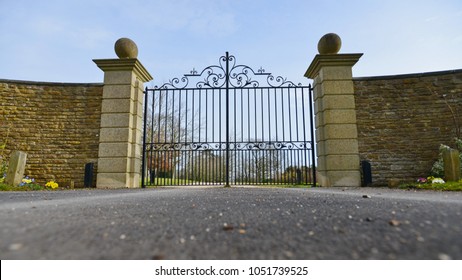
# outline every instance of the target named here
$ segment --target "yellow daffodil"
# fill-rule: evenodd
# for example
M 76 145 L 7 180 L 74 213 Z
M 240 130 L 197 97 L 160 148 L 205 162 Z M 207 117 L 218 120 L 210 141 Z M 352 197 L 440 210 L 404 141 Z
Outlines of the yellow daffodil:
M 48 187 L 49 187 L 53 189 L 55 189 L 59 187 L 58 183 L 57 183 L 53 181 L 48 181 L 50 182 L 47 182 L 45 186 Z

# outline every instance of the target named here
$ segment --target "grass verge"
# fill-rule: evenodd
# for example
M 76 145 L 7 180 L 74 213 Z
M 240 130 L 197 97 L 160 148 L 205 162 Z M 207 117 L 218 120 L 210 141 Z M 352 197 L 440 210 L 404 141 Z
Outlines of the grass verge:
M 400 185 L 399 188 L 406 189 L 421 189 L 425 190 L 446 191 L 462 191 L 462 179 L 457 182 L 436 183 L 426 183 L 422 184 L 414 183 L 405 183 Z
M 0 183 L 0 191 L 32 191 L 45 190 L 49 190 L 49 189 L 37 184 L 28 184 L 24 186 L 12 186 L 2 183 Z

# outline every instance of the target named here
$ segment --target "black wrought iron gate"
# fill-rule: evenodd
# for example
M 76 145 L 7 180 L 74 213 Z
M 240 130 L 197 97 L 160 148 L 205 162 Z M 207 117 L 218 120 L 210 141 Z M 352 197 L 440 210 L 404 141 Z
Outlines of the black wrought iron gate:
M 261 68 L 256 71 L 245 65 L 237 65 L 235 57 L 227 53 L 219 58 L 219 64 L 207 67 L 200 72 L 194 70 L 180 78 L 175 78 L 160 86 L 145 90 L 142 178 L 142 186 L 151 185 L 212 185 L 301 184 L 316 184 L 313 126 L 312 95 L 311 85 L 305 86 L 288 81 L 280 76 L 275 77 Z

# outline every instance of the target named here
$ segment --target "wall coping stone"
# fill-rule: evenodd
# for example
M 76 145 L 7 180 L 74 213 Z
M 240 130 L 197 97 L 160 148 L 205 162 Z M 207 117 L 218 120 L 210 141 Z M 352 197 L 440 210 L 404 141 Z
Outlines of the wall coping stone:
M 61 82 L 55 82 L 35 81 L 20 80 L 4 79 L 0 79 L 0 83 L 12 83 L 17 84 L 38 85 L 42 85 L 47 86 L 45 85 L 60 86 L 102 86 L 105 84 L 101 83 L 81 83 Z
M 142 82 L 147 82 L 153 80 L 153 78 L 146 69 L 137 58 L 126 58 L 122 59 L 93 59 L 94 63 L 104 72 L 117 71 L 134 71 L 137 76 L 142 79 Z
M 313 79 L 317 76 L 321 68 L 321 67 L 336 66 L 347 66 L 351 67 L 356 64 L 359 59 L 363 54 L 361 53 L 356 53 L 352 54 L 330 54 L 322 55 L 320 54 L 316 55 L 309 67 L 305 72 L 304 76 L 308 78 Z
M 407 74 L 389 75 L 377 76 L 355 77 L 354 76 L 353 81 L 363 81 L 384 80 L 402 79 L 409 78 L 418 78 L 432 76 L 440 76 L 445 75 L 462 73 L 462 69 L 454 69 L 456 70 L 451 70 L 437 71 L 431 72 L 413 73 Z

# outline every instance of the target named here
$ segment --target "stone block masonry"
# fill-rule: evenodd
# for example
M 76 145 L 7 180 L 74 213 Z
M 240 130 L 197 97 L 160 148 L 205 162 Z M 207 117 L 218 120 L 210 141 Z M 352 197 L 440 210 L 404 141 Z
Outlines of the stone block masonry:
M 313 79 L 315 109 L 316 143 L 318 181 L 320 186 L 333 187 L 357 187 L 361 185 L 360 171 L 357 136 L 356 118 L 352 77 L 352 68 L 363 54 L 337 54 L 341 46 L 341 39 L 337 34 L 329 33 L 321 38 L 318 45 L 319 55 L 316 55 L 305 73 L 305 77 Z
M 416 74 L 374 77 L 354 78 L 355 97 L 357 121 L 359 153 L 361 160 L 369 160 L 372 168 L 373 186 L 386 186 L 390 180 L 411 181 L 428 176 L 434 162 L 438 159 L 439 145 L 443 144 L 454 146 L 454 139 L 457 135 L 455 122 L 462 126 L 462 70 L 457 70 Z M 448 104 L 453 108 L 455 114 L 451 113 Z
M 140 187 L 142 154 L 141 150 L 143 122 L 143 83 L 152 80 L 152 77 L 137 58 L 105 59 L 95 59 L 94 61 L 100 69 L 104 71 L 104 83 L 101 113 L 101 133 L 99 145 L 97 176 L 97 188 L 135 188 Z M 120 43 L 127 42 L 135 49 L 137 48 L 134 42 L 126 38 L 122 38 L 115 43 L 116 51 Z M 124 48 L 128 51 L 122 54 L 129 53 L 130 49 Z
M 25 175 L 35 178 L 38 183 L 43 184 L 50 180 L 56 180 L 60 186 L 67 186 L 84 187 L 84 164 L 90 162 L 97 162 L 99 139 L 103 84 L 50 83 L 22 81 L 0 80 L 0 142 L 4 142 L 8 134 L 5 155 L 9 158 L 10 153 L 16 149 L 28 153 Z

